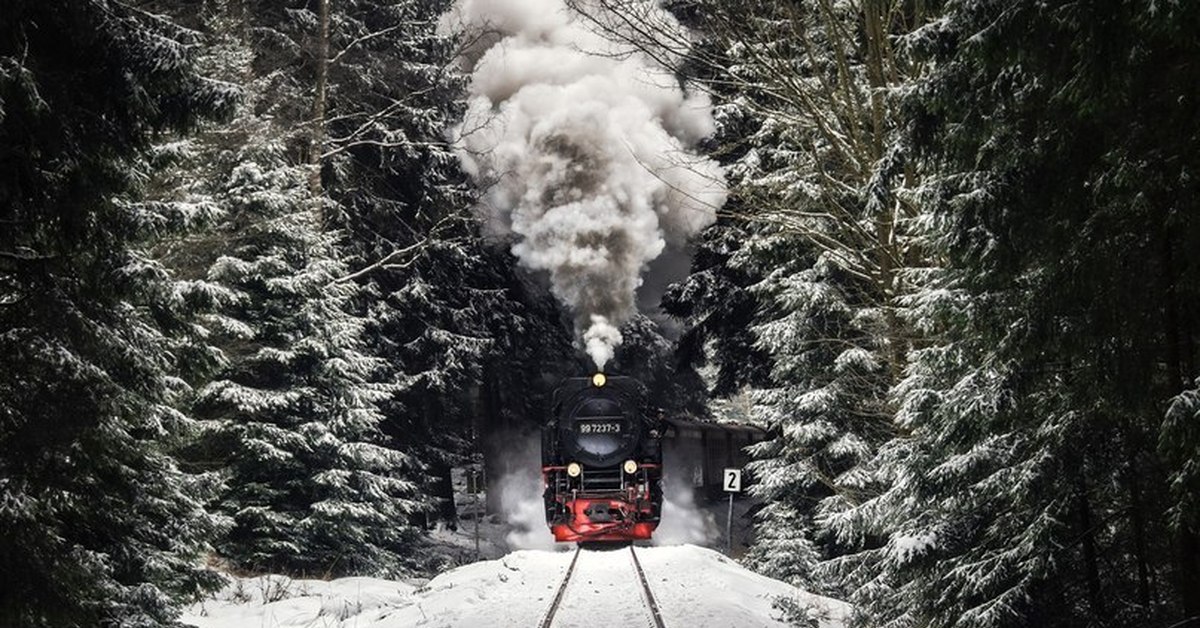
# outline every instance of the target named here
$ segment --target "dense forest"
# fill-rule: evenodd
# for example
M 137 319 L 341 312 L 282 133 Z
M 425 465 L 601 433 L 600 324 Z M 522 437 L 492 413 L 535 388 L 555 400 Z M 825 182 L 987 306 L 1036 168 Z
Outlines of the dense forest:
M 861 627 L 1200 627 L 1200 57 L 1200 4 L 1174 1 L 836 0 L 539 0 L 678 86 L 681 102 L 711 105 L 712 127 L 668 119 L 664 139 L 700 153 L 689 169 L 728 187 L 674 247 L 691 259 L 637 294 L 641 312 L 624 318 L 607 370 L 639 377 L 657 406 L 705 420 L 721 420 L 736 397 L 770 436 L 752 448 L 757 541 L 743 561 L 764 574 L 851 602 Z M 489 229 L 477 208 L 492 194 L 460 125 L 472 119 L 473 57 L 494 30 L 453 28 L 446 16 L 488 3 L 474 0 L 4 0 L 0 5 L 0 531 L 0 625 L 25 627 L 176 626 L 181 607 L 221 586 L 220 572 L 404 576 L 446 568 L 429 546 L 429 530 L 454 523 L 449 471 L 505 446 L 509 435 L 535 426 L 558 377 L 589 371 L 582 325 L 557 279 L 522 257 L 511 233 Z M 529 19 L 516 0 L 490 3 Z

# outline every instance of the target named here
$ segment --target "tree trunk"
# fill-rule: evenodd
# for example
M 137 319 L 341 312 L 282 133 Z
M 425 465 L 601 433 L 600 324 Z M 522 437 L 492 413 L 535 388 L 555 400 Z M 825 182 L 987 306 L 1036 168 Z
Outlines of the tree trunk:
M 486 505 L 486 513 L 491 514 L 501 513 L 503 508 L 500 491 L 500 482 L 509 472 L 505 454 L 505 441 L 511 434 L 511 430 L 504 424 L 501 399 L 494 367 L 490 363 L 484 365 L 481 382 L 482 428 L 484 463 L 484 474 L 487 482 Z
M 452 478 L 452 466 L 448 457 L 453 453 L 447 451 L 445 455 L 438 455 L 431 457 L 429 470 L 432 483 L 429 489 L 430 495 L 437 501 L 434 512 L 436 520 L 445 523 L 450 530 L 457 530 L 457 513 L 455 505 Z M 422 406 L 426 417 L 426 429 L 435 444 L 439 442 L 438 436 L 447 430 L 445 412 L 440 398 L 433 394 L 427 394 Z
M 1145 536 L 1145 524 L 1143 518 L 1141 492 L 1139 483 L 1136 478 L 1136 473 L 1131 470 L 1130 493 L 1135 556 L 1138 578 L 1138 602 L 1148 609 L 1151 601 L 1149 569 L 1147 559 L 1147 548 Z
M 1141 444 L 1141 440 L 1133 421 L 1125 418 L 1123 428 L 1126 435 L 1125 440 L 1126 473 L 1129 492 L 1129 513 L 1134 545 L 1134 557 L 1138 578 L 1138 600 L 1141 605 L 1148 609 L 1150 605 L 1150 579 L 1148 561 L 1142 491 L 1140 485 L 1139 471 L 1137 459 Z
M 1098 567 L 1097 553 L 1092 518 L 1083 466 L 1082 464 L 1077 477 L 1077 499 L 1076 503 L 1082 537 L 1082 543 L 1089 603 L 1094 618 L 1099 621 L 1104 621 L 1105 613 Z
M 870 154 L 873 162 L 883 158 L 887 136 L 887 112 L 884 92 L 890 80 L 896 80 L 896 72 L 890 58 L 888 35 L 890 9 L 887 2 L 873 0 L 863 3 L 863 15 L 866 44 L 866 63 L 868 82 L 870 88 L 871 126 Z M 894 262 L 898 255 L 895 239 L 896 215 L 902 211 L 898 200 L 891 198 L 885 207 L 881 207 L 879 215 L 872 217 L 875 227 L 876 262 L 878 266 L 877 289 L 887 328 L 887 352 L 892 385 L 902 377 L 907 347 L 900 320 L 895 313 L 896 286 Z
M 311 194 L 317 204 L 317 216 L 320 221 L 324 219 L 321 203 L 323 192 L 321 177 L 322 156 L 325 138 L 325 127 L 329 55 L 330 0 L 319 0 L 319 18 L 320 22 L 315 55 L 316 69 L 316 81 L 310 125 L 308 162 L 310 167 L 308 184 Z
M 1183 369 L 1182 354 L 1187 348 L 1183 347 L 1180 331 L 1178 296 L 1176 284 L 1178 274 L 1174 258 L 1174 245 L 1171 233 L 1164 228 L 1161 239 L 1160 251 L 1164 286 L 1164 300 L 1165 354 L 1167 363 L 1168 383 L 1167 398 L 1174 396 L 1186 389 L 1189 380 Z M 1183 524 L 1177 532 L 1175 543 L 1177 551 L 1178 586 L 1185 617 L 1193 618 L 1200 617 L 1200 540 L 1195 531 Z M 1200 625 L 1199 619 L 1193 624 Z

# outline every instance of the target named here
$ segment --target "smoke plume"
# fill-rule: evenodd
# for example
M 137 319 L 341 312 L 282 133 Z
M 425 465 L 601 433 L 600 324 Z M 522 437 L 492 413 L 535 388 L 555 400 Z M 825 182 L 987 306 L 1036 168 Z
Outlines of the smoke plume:
M 600 370 L 621 342 L 619 327 L 636 313 L 636 293 L 647 265 L 669 247 L 683 251 L 688 239 L 713 222 L 727 195 L 721 166 L 692 152 L 698 142 L 715 130 L 707 95 L 683 90 L 673 70 L 679 56 L 623 31 L 620 17 L 581 1 L 586 17 L 560 0 L 459 0 L 447 18 L 447 27 L 463 32 L 468 44 L 461 63 L 471 74 L 468 110 L 453 134 L 464 168 L 485 191 L 477 209 L 489 234 L 513 238 L 512 251 L 526 268 L 548 272 L 553 294 L 572 309 L 581 342 Z M 632 2 L 640 14 L 636 24 L 651 27 L 670 41 L 688 41 L 683 27 L 654 4 Z

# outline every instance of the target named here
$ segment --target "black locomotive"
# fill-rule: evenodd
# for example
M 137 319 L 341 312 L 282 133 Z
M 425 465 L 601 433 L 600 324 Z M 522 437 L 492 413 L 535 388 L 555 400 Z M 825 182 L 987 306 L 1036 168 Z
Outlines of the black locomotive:
M 643 407 L 643 396 L 638 381 L 627 377 L 611 377 L 598 373 L 588 378 L 567 378 L 555 392 L 552 418 L 543 428 L 542 449 L 542 466 L 546 519 L 556 540 L 562 542 L 627 541 L 649 539 L 660 520 L 662 504 L 662 426 L 660 417 L 647 415 Z

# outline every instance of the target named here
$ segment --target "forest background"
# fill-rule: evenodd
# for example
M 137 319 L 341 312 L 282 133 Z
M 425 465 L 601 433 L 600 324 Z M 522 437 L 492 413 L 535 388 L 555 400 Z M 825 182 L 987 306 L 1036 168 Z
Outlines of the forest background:
M 1200 626 L 1200 137 L 1200 5 L 1186 2 L 983 0 L 676 0 L 664 6 L 696 36 L 678 41 L 640 1 L 572 2 L 577 17 L 641 47 L 646 57 L 688 51 L 672 68 L 689 90 L 706 90 L 716 106 L 717 132 L 703 148 L 726 167 L 731 199 L 697 241 L 689 274 L 666 289 L 659 313 L 631 320 L 611 370 L 637 376 L 670 412 L 759 422 L 772 436 L 752 450 L 756 495 L 765 502 L 748 566 L 855 604 L 862 626 Z M 219 585 L 206 559 L 240 571 L 398 576 L 444 569 L 426 548 L 428 529 L 452 517 L 448 470 L 543 412 L 547 393 L 562 373 L 587 372 L 566 313 L 538 277 L 518 267 L 504 242 L 483 237 L 470 211 L 479 192 L 463 174 L 445 133 L 463 114 L 466 77 L 454 61 L 467 40 L 437 27 L 451 4 L 432 0 L 4 0 L 0 13 L 0 523 L 0 624 L 19 626 L 172 626 L 182 605 Z

